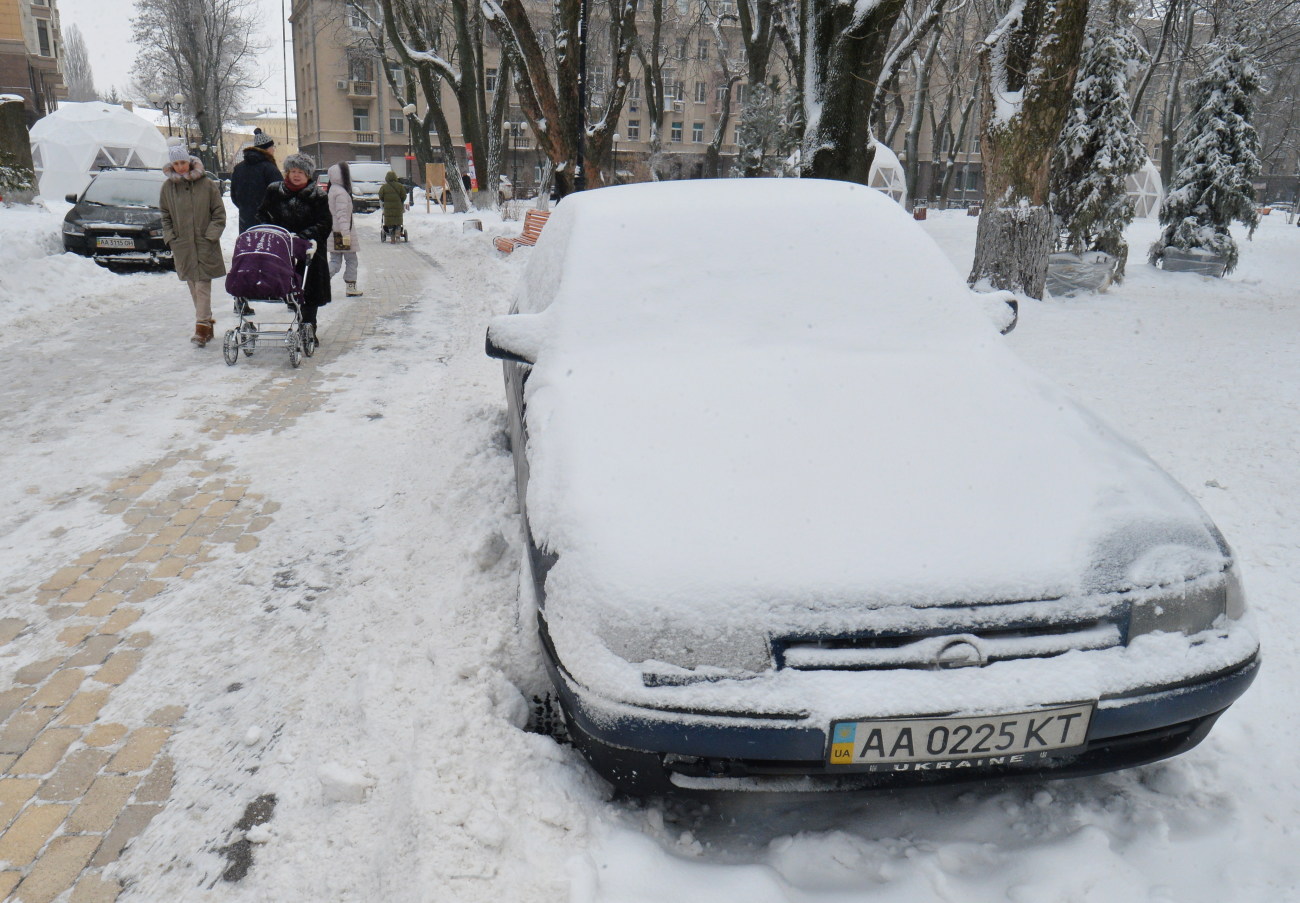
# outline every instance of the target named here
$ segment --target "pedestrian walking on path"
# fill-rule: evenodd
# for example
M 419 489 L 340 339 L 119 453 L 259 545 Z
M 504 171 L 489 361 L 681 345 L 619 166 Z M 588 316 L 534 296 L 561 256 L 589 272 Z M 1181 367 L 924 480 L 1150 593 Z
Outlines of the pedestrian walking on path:
M 331 235 L 333 223 L 326 194 L 315 181 L 315 160 L 307 154 L 297 153 L 286 158 L 284 165 L 284 179 L 269 186 L 257 214 L 258 223 L 277 225 L 317 245 L 308 265 L 303 292 L 302 321 L 309 326 L 309 340 L 320 343 L 316 331 L 318 308 L 331 302 L 330 277 L 326 248 Z
M 332 279 L 342 268 L 348 297 L 357 297 L 363 294 L 356 286 L 358 268 L 357 241 L 353 223 L 352 185 L 348 163 L 342 162 L 330 167 L 328 171 L 329 186 L 328 191 L 328 204 L 332 219 L 333 229 L 329 254 L 329 274 Z
M 282 176 L 274 158 L 274 141 L 269 135 L 260 132 L 255 135 L 252 147 L 244 148 L 242 161 L 235 166 L 231 174 L 230 193 L 233 202 L 239 210 L 239 229 L 240 235 L 256 223 L 257 212 L 270 185 L 282 180 Z
M 385 175 L 385 181 L 378 191 L 378 196 L 382 206 L 382 228 L 385 237 L 395 241 L 403 228 L 404 220 L 404 212 L 407 207 L 406 191 L 399 181 L 396 173 L 391 170 Z
M 169 147 L 169 162 L 162 168 L 167 177 L 162 187 L 160 199 L 164 241 L 171 249 L 177 277 L 188 284 L 195 310 L 195 331 L 190 341 L 203 348 L 212 338 L 215 324 L 211 304 L 211 280 L 225 275 L 226 269 L 220 243 L 220 237 L 226 225 L 226 213 L 220 190 L 216 182 L 206 177 L 202 162 L 180 143 Z

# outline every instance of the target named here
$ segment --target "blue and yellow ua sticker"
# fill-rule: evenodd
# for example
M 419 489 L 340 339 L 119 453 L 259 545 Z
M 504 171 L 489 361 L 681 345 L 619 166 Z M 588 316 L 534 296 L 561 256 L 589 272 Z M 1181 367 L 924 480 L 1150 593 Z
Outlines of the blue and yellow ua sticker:
M 836 725 L 833 732 L 830 754 L 830 764 L 848 764 L 853 761 L 854 751 L 854 743 L 856 732 L 856 724 L 850 723 Z

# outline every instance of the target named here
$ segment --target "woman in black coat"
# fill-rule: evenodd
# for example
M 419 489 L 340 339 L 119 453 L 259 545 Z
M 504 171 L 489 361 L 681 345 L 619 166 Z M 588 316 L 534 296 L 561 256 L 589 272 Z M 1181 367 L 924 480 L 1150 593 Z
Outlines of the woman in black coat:
M 258 223 L 280 226 L 306 240 L 315 242 L 316 247 L 308 266 L 304 287 L 303 322 L 309 325 L 308 339 L 319 343 L 316 334 L 317 309 L 331 302 L 330 277 L 327 256 L 327 238 L 331 235 L 333 223 L 325 191 L 314 180 L 315 162 L 309 155 L 299 153 L 291 155 L 284 162 L 285 180 L 269 186 L 257 214 Z

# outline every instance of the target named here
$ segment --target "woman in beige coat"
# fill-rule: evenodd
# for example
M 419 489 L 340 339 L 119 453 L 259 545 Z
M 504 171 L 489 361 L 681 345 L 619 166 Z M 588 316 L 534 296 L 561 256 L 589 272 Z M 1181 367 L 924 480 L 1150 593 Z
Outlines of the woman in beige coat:
M 220 190 L 214 181 L 205 177 L 203 165 L 197 157 L 192 157 L 182 145 L 169 148 L 169 163 L 162 168 L 167 177 L 161 192 L 160 206 L 162 211 L 163 237 L 172 252 L 177 276 L 189 286 L 196 313 L 195 332 L 190 341 L 202 348 L 213 336 L 215 323 L 211 306 L 211 280 L 225 275 L 226 269 L 219 240 L 226 223 L 226 213 Z

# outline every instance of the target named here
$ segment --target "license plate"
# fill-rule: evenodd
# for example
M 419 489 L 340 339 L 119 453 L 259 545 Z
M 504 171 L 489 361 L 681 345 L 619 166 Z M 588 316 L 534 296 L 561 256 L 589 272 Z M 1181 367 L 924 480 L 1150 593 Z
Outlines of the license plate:
M 96 246 L 100 248 L 127 249 L 132 249 L 136 246 L 134 240 L 130 238 L 112 237 L 102 237 L 97 239 Z
M 828 764 L 837 765 L 900 767 L 925 767 L 927 763 L 1003 764 L 1020 761 L 1042 753 L 1079 747 L 1084 744 L 1094 706 L 1091 702 L 1024 712 L 985 716 L 919 718 L 834 722 Z

